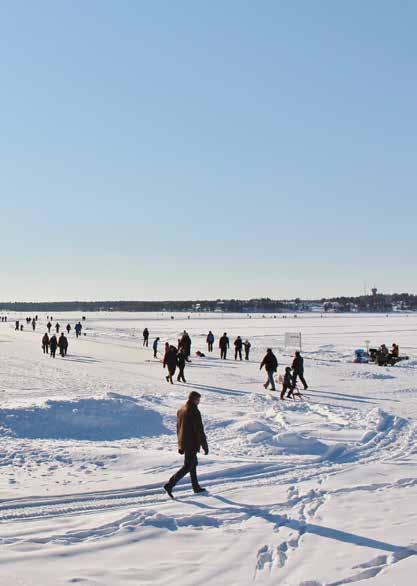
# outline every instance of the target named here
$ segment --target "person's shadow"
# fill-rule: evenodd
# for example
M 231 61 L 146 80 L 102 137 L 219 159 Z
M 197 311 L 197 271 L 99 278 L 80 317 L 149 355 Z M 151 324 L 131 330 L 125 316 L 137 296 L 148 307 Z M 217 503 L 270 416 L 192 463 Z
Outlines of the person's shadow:
M 204 501 L 188 500 L 181 501 L 201 508 L 215 510 L 225 514 L 236 513 L 241 513 L 248 517 L 256 517 L 261 518 L 274 525 L 275 530 L 281 527 L 288 527 L 296 531 L 301 535 L 308 533 L 317 535 L 326 538 L 383 551 L 400 553 L 406 556 L 417 555 L 417 549 L 412 549 L 407 547 L 373 539 L 360 535 L 343 531 L 336 529 L 311 523 L 306 523 L 290 518 L 286 515 L 280 515 L 276 513 L 271 513 L 266 507 L 262 507 L 236 502 L 219 495 L 212 495 L 208 492 L 208 496 L 219 501 L 228 506 L 220 508 L 204 503 Z M 269 510 L 273 505 L 268 505 Z

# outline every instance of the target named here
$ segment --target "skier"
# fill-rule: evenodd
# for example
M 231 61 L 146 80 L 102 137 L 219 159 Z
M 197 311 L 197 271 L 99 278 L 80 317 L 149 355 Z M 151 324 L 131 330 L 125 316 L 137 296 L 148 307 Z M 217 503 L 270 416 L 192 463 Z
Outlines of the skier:
M 164 369 L 166 366 L 168 370 L 168 374 L 166 377 L 166 381 L 173 384 L 173 377 L 175 373 L 177 364 L 177 348 L 174 346 L 169 346 L 169 344 L 164 356 L 163 365 Z
M 295 387 L 297 380 L 297 376 L 302 383 L 305 391 L 308 387 L 308 386 L 304 378 L 304 360 L 299 351 L 296 351 L 292 365 L 293 372 L 292 379 L 292 386 Z
M 250 342 L 246 339 L 243 344 L 244 345 L 245 355 L 245 359 L 246 361 L 249 360 L 249 355 L 251 346 Z
M 227 350 L 229 347 L 229 338 L 227 337 L 227 333 L 225 332 L 219 341 L 219 346 L 221 353 L 221 359 L 225 359 L 226 361 L 227 354 Z
M 177 381 L 186 383 L 185 377 L 184 374 L 184 370 L 186 363 L 185 357 L 182 351 L 180 350 L 177 354 L 176 360 L 179 371 L 177 378 Z
M 208 347 L 208 352 L 212 352 L 213 350 L 214 336 L 212 332 L 213 331 L 209 331 L 206 340 Z
M 55 334 L 53 334 L 50 339 L 50 353 L 51 357 L 55 358 L 57 346 L 58 346 L 58 342 Z
M 260 366 L 260 371 L 264 366 L 268 376 L 267 380 L 264 384 L 264 388 L 267 389 L 270 383 L 271 387 L 271 390 L 275 391 L 274 373 L 276 372 L 278 366 L 278 362 L 276 357 L 273 353 L 271 348 L 268 348 L 266 354 L 263 359 Z
M 47 324 L 48 333 L 49 335 L 51 330 L 52 324 L 49 320 Z
M 149 333 L 149 332 L 148 328 L 144 327 L 146 328 L 143 331 L 143 346 L 148 347 Z
M 242 361 L 242 350 L 243 344 L 242 340 L 240 336 L 237 336 L 237 337 L 234 342 L 235 350 L 235 361 L 239 355 L 240 361 Z
M 49 353 L 49 342 L 50 344 L 48 333 L 45 333 L 43 337 L 42 338 L 42 345 L 43 353 Z
M 156 358 L 157 358 L 158 343 L 160 339 L 158 336 L 154 341 L 153 344 L 153 350 L 154 354 L 153 357 Z
M 71 325 L 68 323 L 66 327 L 67 333 L 69 336 L 71 329 Z
M 280 397 L 281 401 L 285 399 L 285 392 L 288 391 L 288 393 L 287 398 L 291 398 L 293 395 L 294 386 L 293 381 L 291 375 L 291 369 L 290 367 L 286 367 Z
M 57 322 L 55 326 L 56 332 L 58 335 L 60 328 L 60 324 Z
M 206 490 L 199 485 L 197 477 L 197 468 L 198 462 L 197 455 L 201 447 L 207 456 L 209 451 L 200 412 L 198 408 L 201 396 L 198 392 L 192 391 L 189 395 L 186 403 L 177 411 L 177 430 L 178 450 L 179 454 L 184 455 L 184 464 L 169 480 L 163 487 L 169 496 L 173 498 L 172 490 L 180 479 L 181 479 L 189 472 L 194 493 L 200 493 Z

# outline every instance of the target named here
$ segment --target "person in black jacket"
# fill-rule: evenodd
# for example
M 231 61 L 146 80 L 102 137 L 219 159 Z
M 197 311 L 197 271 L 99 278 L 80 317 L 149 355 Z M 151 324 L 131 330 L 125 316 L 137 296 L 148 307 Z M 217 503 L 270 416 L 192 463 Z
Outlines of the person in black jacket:
M 58 345 L 58 346 L 60 350 L 60 355 L 63 357 L 65 357 L 67 353 L 68 345 L 68 341 L 66 337 L 62 331 L 60 338 L 59 336 Z
M 240 336 L 237 336 L 237 337 L 234 342 L 235 350 L 235 360 L 237 360 L 238 355 L 239 357 L 242 362 L 242 352 L 243 342 Z
M 149 333 L 149 332 L 148 328 L 145 327 L 143 331 L 143 346 L 148 347 Z
M 297 381 L 297 376 L 302 383 L 305 391 L 308 387 L 308 386 L 304 378 L 304 360 L 299 351 L 296 351 L 294 359 L 292 363 L 293 374 L 292 377 L 292 384 L 294 388 Z
M 293 397 L 293 393 L 294 387 L 292 381 L 291 373 L 291 369 L 290 367 L 286 367 L 281 392 L 280 399 L 283 400 L 285 399 L 285 394 L 287 390 L 288 392 L 287 398 L 289 398 Z
M 55 358 L 56 350 L 57 350 L 58 342 L 55 334 L 53 334 L 50 339 L 50 353 L 51 357 Z
M 225 332 L 221 338 L 219 340 L 219 345 L 221 357 L 221 359 L 226 359 L 227 355 L 227 350 L 229 347 L 229 338 L 227 337 L 227 333 Z
M 179 454 L 184 455 L 184 464 L 168 481 L 163 488 L 171 498 L 174 498 L 172 493 L 173 487 L 189 472 L 194 493 L 200 493 L 206 490 L 199 485 L 197 477 L 197 468 L 198 462 L 197 455 L 201 447 L 206 455 L 208 455 L 209 450 L 200 412 L 198 408 L 201 396 L 197 391 L 192 391 L 189 395 L 187 402 L 177 411 L 177 434 L 178 450 Z
M 278 365 L 278 361 L 271 348 L 268 348 L 266 354 L 263 359 L 260 366 L 260 371 L 264 366 L 268 376 L 267 380 L 264 384 L 264 388 L 267 389 L 270 383 L 271 387 L 271 390 L 275 391 L 274 373 L 277 371 Z
M 184 355 L 187 362 L 190 362 L 189 358 L 191 353 L 191 343 L 192 345 L 191 339 L 188 333 L 185 329 L 179 343 L 179 346 Z
M 179 372 L 177 377 L 177 381 L 186 383 L 185 377 L 184 375 L 184 371 L 186 363 L 185 357 L 182 351 L 180 350 L 177 354 L 176 359 Z
M 48 334 L 46 332 L 42 338 L 42 345 L 43 353 L 49 353 L 49 346 L 50 342 Z
M 166 377 L 167 382 L 173 383 L 173 377 L 175 373 L 177 364 L 177 348 L 169 344 L 164 355 L 163 365 L 164 369 L 166 366 L 168 370 L 168 374 Z

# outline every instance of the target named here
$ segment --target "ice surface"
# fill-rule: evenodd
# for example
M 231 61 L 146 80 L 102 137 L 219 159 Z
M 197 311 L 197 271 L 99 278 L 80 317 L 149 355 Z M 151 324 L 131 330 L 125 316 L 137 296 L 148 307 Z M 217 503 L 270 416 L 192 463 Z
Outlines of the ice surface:
M 345 584 L 412 585 L 416 569 L 417 423 L 417 315 L 338 315 L 299 315 L 297 319 L 217 314 L 183 315 L 101 313 L 86 315 L 84 336 L 77 340 L 71 334 L 68 358 L 52 358 L 41 353 L 40 342 L 47 316 L 40 315 L 38 331 L 14 332 L 11 313 L 7 324 L 0 322 L 0 431 L 2 447 L 0 454 L 0 552 L 0 584 L 59 586 L 71 584 L 114 586 L 158 584 L 213 585 L 278 584 L 282 586 L 333 586 Z M 182 462 L 176 448 L 175 413 L 191 390 L 198 390 L 210 448 L 209 456 L 199 455 L 199 479 L 209 492 L 202 496 L 193 494 L 187 477 L 175 489 L 176 501 L 169 500 L 161 487 Z M 278 392 L 263 390 L 266 374 L 258 366 L 267 347 L 273 347 L 278 356 L 280 374 L 292 359 L 292 352 L 283 350 L 285 331 L 302 332 L 305 375 L 310 386 L 301 400 L 280 402 Z M 185 369 L 187 384 L 167 384 L 160 354 L 154 360 L 151 349 L 142 347 L 141 332 L 146 325 L 154 337 L 174 343 L 185 328 L 192 336 L 192 361 Z M 353 363 L 353 351 L 366 340 L 373 346 L 397 342 L 410 359 L 391 368 Z M 219 360 L 217 339 L 225 330 L 232 341 L 237 334 L 252 341 L 250 361 Z M 208 354 L 204 340 L 210 328 L 216 335 L 215 352 Z M 63 324 L 80 320 L 79 313 L 53 316 Z M 194 354 L 199 349 L 207 355 L 201 359 Z

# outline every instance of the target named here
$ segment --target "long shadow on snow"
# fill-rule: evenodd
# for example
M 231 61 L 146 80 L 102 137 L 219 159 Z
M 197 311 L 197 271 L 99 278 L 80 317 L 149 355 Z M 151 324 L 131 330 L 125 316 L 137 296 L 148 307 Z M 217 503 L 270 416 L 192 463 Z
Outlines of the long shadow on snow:
M 338 399 L 342 401 L 347 401 L 365 403 L 372 403 L 382 401 L 396 402 L 400 402 L 400 400 L 396 399 L 378 397 L 360 396 L 351 395 L 347 394 L 328 391 L 316 391 L 312 388 L 311 393 L 312 394 L 304 392 L 305 396 L 321 396 L 328 397 L 334 399 Z
M 273 524 L 277 528 L 283 526 L 288 527 L 297 531 L 302 535 L 308 533 L 343 542 L 384 551 L 405 553 L 409 555 L 416 555 L 416 551 L 403 546 L 393 544 L 369 538 L 364 536 L 310 523 L 306 523 L 293 519 L 289 518 L 285 515 L 274 514 L 261 507 L 235 502 L 222 496 L 216 495 L 209 495 L 222 502 L 230 507 L 226 509 L 220 509 L 195 500 L 183 501 L 201 508 L 210 509 L 227 513 L 239 512 L 250 517 L 256 517 L 261 518 L 268 522 Z
M 206 391 L 212 392 L 237 396 L 241 396 L 247 394 L 243 391 L 241 391 L 220 387 L 210 386 L 212 385 L 198 384 L 187 383 L 183 386 L 187 386 L 201 390 Z

